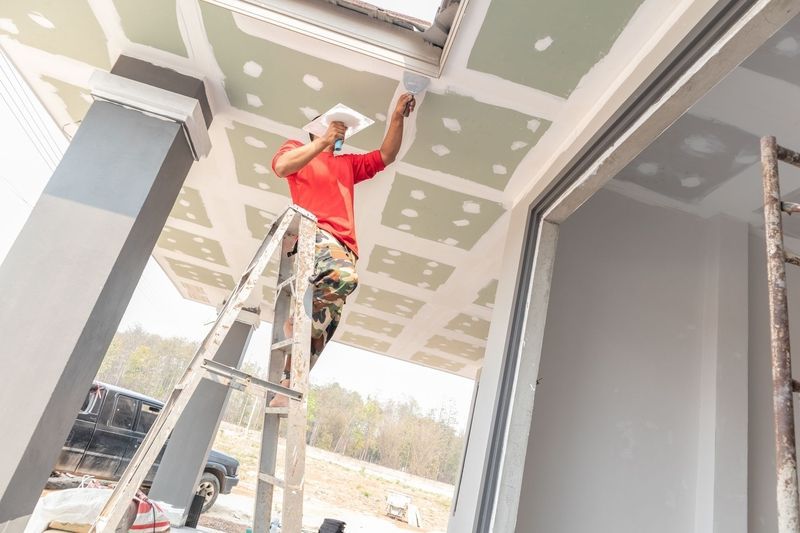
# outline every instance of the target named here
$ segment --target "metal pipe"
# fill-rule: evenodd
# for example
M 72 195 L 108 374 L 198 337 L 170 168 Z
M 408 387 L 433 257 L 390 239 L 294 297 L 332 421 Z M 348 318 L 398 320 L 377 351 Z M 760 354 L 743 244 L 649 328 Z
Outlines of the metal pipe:
M 778 533 L 800 533 L 800 505 L 798 485 L 793 405 L 793 381 L 791 369 L 790 346 L 784 248 L 783 244 L 782 217 L 778 171 L 778 148 L 775 137 L 762 137 L 761 142 L 761 153 L 763 173 L 763 188 L 766 241 L 768 286 L 773 386 L 773 398 L 776 452 Z
M 789 164 L 800 167 L 800 154 L 794 151 L 784 147 L 780 146 L 776 146 L 776 154 L 778 159 Z

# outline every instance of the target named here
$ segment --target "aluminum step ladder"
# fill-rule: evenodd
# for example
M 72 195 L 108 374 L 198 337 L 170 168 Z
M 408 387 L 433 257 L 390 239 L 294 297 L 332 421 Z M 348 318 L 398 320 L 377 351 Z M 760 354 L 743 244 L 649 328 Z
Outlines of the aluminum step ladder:
M 765 222 L 771 351 L 773 386 L 773 400 L 776 454 L 778 533 L 800 533 L 800 504 L 798 486 L 793 393 L 800 392 L 800 382 L 792 378 L 785 262 L 800 267 L 800 257 L 785 251 L 782 221 L 782 213 L 800 213 L 800 204 L 781 201 L 778 167 L 778 162 L 782 161 L 800 167 L 800 154 L 778 145 L 774 137 L 762 137 L 761 142 L 761 151 L 763 178 L 764 218 Z
M 251 262 L 220 311 L 216 320 L 129 464 L 90 531 L 100 533 L 111 533 L 116 530 L 132 500 L 202 379 L 211 379 L 239 390 L 263 394 L 264 426 L 253 529 L 254 533 L 268 533 L 273 491 L 275 485 L 283 489 L 281 528 L 283 533 L 301 533 L 302 525 L 307 413 L 308 376 L 310 367 L 310 346 L 313 286 L 309 283 L 314 273 L 314 254 L 317 217 L 293 204 L 274 222 Z M 277 281 L 268 380 L 263 380 L 234 368 L 215 362 L 213 358 L 276 251 L 280 251 L 279 273 Z M 284 479 L 275 476 L 279 424 L 283 418 L 286 422 L 286 455 Z M 286 354 L 291 356 L 292 371 L 289 389 L 279 384 Z M 290 404 L 284 408 L 268 408 L 268 403 L 275 394 L 287 396 Z M 292 321 L 292 336 L 284 339 L 283 324 L 290 316 Z

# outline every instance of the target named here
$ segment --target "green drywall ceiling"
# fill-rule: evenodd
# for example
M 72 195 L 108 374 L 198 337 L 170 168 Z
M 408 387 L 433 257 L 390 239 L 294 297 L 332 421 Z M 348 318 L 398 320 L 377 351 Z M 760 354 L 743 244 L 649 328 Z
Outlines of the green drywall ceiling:
M 169 226 L 165 226 L 162 231 L 157 244 L 160 247 L 172 251 L 176 251 L 223 266 L 228 266 L 220 243 L 216 240 L 204 237 Z
M 434 261 L 430 259 L 388 248 L 376 244 L 370 255 L 367 270 L 413 285 L 432 290 L 436 290 L 449 279 L 454 270 L 454 267 Z
M 452 372 L 459 372 L 465 367 L 464 363 L 454 361 L 435 355 L 422 352 L 418 352 L 411 357 L 411 361 L 415 361 L 427 366 L 441 369 Z
M 276 176 L 271 167 L 272 158 L 285 140 L 284 138 L 257 128 L 234 122 L 233 127 L 226 129 L 230 145 L 234 155 L 237 180 L 244 185 L 286 196 L 290 196 L 287 180 Z
M 484 340 L 488 337 L 490 322 L 481 318 L 461 313 L 451 320 L 445 328 L 459 333 L 463 333 L 479 339 Z
M 424 302 L 393 292 L 362 284 L 360 286 L 356 302 L 362 305 L 381 311 L 394 314 L 404 318 L 412 318 L 424 304 Z
M 209 219 L 204 203 L 198 190 L 196 189 L 184 186 L 181 190 L 178 198 L 170 214 L 171 217 L 178 218 L 210 228 L 212 225 Z
M 225 76 L 225 89 L 232 106 L 261 115 L 273 120 L 298 127 L 305 125 L 316 114 L 321 113 L 341 102 L 374 119 L 385 116 L 398 83 L 388 78 L 352 69 L 299 52 L 247 34 L 239 30 L 231 11 L 200 1 L 206 31 L 218 63 Z M 352 146 L 364 149 L 378 149 L 383 136 L 385 123 L 377 120 L 375 124 L 352 138 Z
M 228 274 L 215 271 L 209 269 L 172 258 L 166 258 L 170 267 L 177 276 L 183 278 L 214 287 L 230 290 L 235 286 L 233 278 Z
M 404 326 L 380 318 L 357 312 L 351 312 L 347 314 L 346 323 L 352 325 L 394 338 L 398 336 L 402 330 Z
M 498 285 L 498 280 L 492 280 L 480 290 L 477 297 L 474 301 L 475 304 L 491 309 L 494 307 L 495 296 Z
M 508 80 L 567 98 L 587 72 L 606 55 L 643 0 L 615 0 L 611 1 L 579 0 L 509 0 L 492 2 L 468 61 L 468 68 L 495 75 Z
M 385 353 L 389 351 L 390 343 L 388 342 L 373 338 L 368 336 L 355 334 L 346 330 L 341 337 L 341 341 L 348 344 L 353 345 L 369 350 L 381 353 Z
M 490 228 L 504 211 L 501 204 L 451 190 L 397 173 L 382 214 L 382 224 L 394 228 L 410 233 L 418 237 L 469 250 Z
M 189 57 L 179 29 L 176 8 L 176 0 L 114 0 L 114 4 L 121 19 L 122 27 L 125 34 L 132 42 L 152 47 L 185 57 Z
M 277 215 L 250 205 L 244 204 L 246 223 L 252 237 L 260 241 L 264 239 L 270 227 Z
M 462 357 L 475 361 L 480 361 L 483 357 L 485 347 L 461 341 L 450 339 L 440 335 L 435 335 L 428 340 L 425 346 L 428 348 L 436 349 L 443 352 Z
M 41 76 L 42 80 L 53 87 L 58 97 L 64 102 L 67 113 L 70 117 L 73 123 L 79 123 L 85 116 L 91 104 L 92 99 L 89 90 L 65 82 L 48 76 Z
M 9 22 L 0 23 L 0 34 L 8 35 L 23 44 L 57 55 L 66 56 L 106 70 L 111 69 L 106 38 L 86 0 L 6 0 L 0 3 L 0 21 L 7 18 Z M 15 27 L 17 32 L 8 31 Z
M 403 160 L 408 163 L 458 176 L 499 190 L 503 190 L 522 159 L 539 140 L 551 123 L 543 119 L 527 115 L 511 110 L 482 103 L 471 98 L 454 94 L 443 95 L 428 93 L 418 109 L 416 136 L 413 144 Z

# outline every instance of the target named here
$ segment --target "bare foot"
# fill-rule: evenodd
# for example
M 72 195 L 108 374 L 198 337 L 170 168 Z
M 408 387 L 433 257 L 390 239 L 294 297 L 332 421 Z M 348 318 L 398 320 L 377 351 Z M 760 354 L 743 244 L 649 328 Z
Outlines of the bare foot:
M 292 338 L 293 334 L 293 322 L 291 318 L 287 318 L 283 326 L 283 332 L 286 339 Z
M 279 408 L 284 407 L 288 407 L 289 400 L 287 396 L 276 394 L 270 402 L 268 406 L 271 407 L 275 407 Z M 288 388 L 290 385 L 290 380 L 284 379 L 279 383 L 283 386 Z

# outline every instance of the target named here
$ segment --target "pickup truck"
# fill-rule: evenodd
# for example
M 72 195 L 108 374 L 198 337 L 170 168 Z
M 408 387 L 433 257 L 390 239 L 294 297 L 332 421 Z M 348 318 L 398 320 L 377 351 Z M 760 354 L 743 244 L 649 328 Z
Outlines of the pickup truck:
M 54 470 L 81 476 L 88 475 L 96 478 L 115 481 L 119 479 L 164 404 L 155 399 L 115 386 L 95 381 L 86 397 L 61 452 Z M 220 493 L 228 494 L 239 481 L 237 474 L 239 462 L 234 458 L 219 452 L 211 450 L 197 490 L 206 498 L 202 511 L 207 511 L 214 503 Z M 148 474 L 142 487 L 147 491 L 153 480 L 164 451 L 163 449 Z

